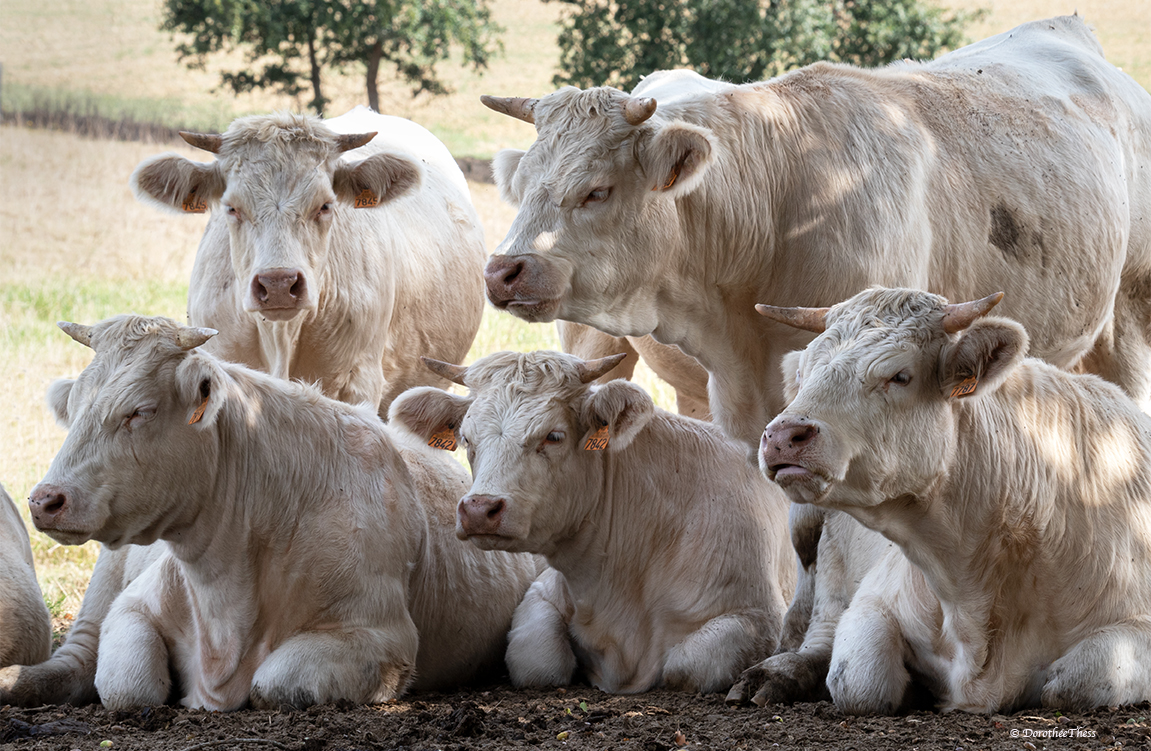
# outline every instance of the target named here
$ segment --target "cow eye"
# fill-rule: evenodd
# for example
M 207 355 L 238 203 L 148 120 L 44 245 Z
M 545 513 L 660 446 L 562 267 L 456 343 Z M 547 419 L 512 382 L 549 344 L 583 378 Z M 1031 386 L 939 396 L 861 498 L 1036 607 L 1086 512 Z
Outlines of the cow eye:
M 901 371 L 889 379 L 889 383 L 893 383 L 897 385 L 904 386 L 908 385 L 911 381 L 911 375 L 905 371 Z
M 565 436 L 564 432 L 558 431 L 553 431 L 548 433 L 545 439 L 545 442 L 554 444 L 556 443 L 560 443 L 564 440 Z
M 332 210 L 332 203 L 324 203 L 320 208 L 317 213 L 317 218 L 321 218 L 330 215 Z
M 239 209 L 233 206 L 227 206 L 227 212 L 228 216 L 234 219 L 239 220 L 241 217 L 241 213 Z
M 604 202 L 608 197 L 610 193 L 610 188 L 598 188 L 589 192 L 582 205 Z
M 155 408 L 138 408 L 130 415 L 125 418 L 123 424 L 126 429 L 130 431 L 141 423 L 151 418 L 155 413 Z

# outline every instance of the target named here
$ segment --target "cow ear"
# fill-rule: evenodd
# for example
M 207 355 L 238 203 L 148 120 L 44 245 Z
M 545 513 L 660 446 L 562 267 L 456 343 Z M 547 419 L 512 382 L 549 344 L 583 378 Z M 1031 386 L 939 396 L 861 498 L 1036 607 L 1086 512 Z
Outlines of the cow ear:
M 395 154 L 379 153 L 355 163 L 338 163 L 333 176 L 333 188 L 340 200 L 351 204 L 356 208 L 374 208 L 419 189 L 424 178 L 424 170 L 422 166 L 410 159 Z
M 951 399 L 988 394 L 999 387 L 1013 369 L 1026 355 L 1028 347 L 1028 337 L 1023 326 L 1009 319 L 990 317 L 977 320 L 962 332 L 958 340 L 946 346 L 941 353 L 941 365 L 940 380 L 944 396 Z
M 64 428 L 70 427 L 70 416 L 68 412 L 68 400 L 72 389 L 75 383 L 75 379 L 56 379 L 49 387 L 47 394 L 47 403 L 58 425 Z
M 690 193 L 701 184 L 703 176 L 715 158 L 716 148 L 715 137 L 709 129 L 682 122 L 673 122 L 658 129 L 654 136 L 641 147 L 640 160 L 646 174 L 651 182 L 649 189 L 675 197 Z
M 580 447 L 589 449 L 598 445 L 612 451 L 625 449 L 654 415 L 654 404 L 649 394 L 633 383 L 622 380 L 616 380 L 592 389 L 589 394 L 583 410 L 583 421 L 591 427 L 581 442 Z M 596 441 L 606 439 L 606 447 Z M 606 437 L 602 432 L 606 427 Z
M 454 395 L 435 387 L 417 387 L 405 391 L 390 406 L 388 415 L 389 423 L 401 427 L 433 447 L 451 450 L 458 446 L 460 439 L 460 426 L 471 403 L 471 398 Z
M 225 375 L 216 362 L 208 357 L 191 353 L 178 367 L 176 373 L 176 381 L 179 406 L 186 411 L 185 423 L 198 429 L 212 427 L 223 405 L 225 397 L 224 381 Z
M 517 185 L 516 176 L 519 164 L 526 152 L 518 149 L 505 149 L 498 152 L 492 162 L 493 177 L 496 183 L 501 200 L 514 207 L 518 207 L 522 199 L 522 188 Z
M 798 394 L 800 383 L 799 371 L 802 364 L 803 349 L 786 353 L 781 361 L 781 368 L 783 380 L 784 402 L 789 403 L 795 399 Z
M 211 204 L 219 200 L 225 189 L 226 183 L 218 162 L 206 163 L 195 162 L 176 154 L 169 153 L 155 156 L 141 162 L 133 172 L 129 181 L 132 192 L 140 202 L 168 211 L 179 213 L 205 213 Z

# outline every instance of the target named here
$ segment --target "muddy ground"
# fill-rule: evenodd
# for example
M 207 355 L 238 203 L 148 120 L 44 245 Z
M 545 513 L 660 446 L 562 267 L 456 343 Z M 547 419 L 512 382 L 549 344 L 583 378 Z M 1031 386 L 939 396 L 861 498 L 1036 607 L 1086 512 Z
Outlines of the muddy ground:
M 305 710 L 210 712 L 161 707 L 125 712 L 110 711 L 98 705 L 83 707 L 0 708 L 0 749 L 199 751 L 205 749 L 320 751 L 431 750 L 456 751 L 514 749 L 542 749 L 648 751 L 787 748 L 975 751 L 979 749 L 1129 749 L 1149 746 L 1151 704 L 1062 716 L 1052 711 L 1031 710 L 1008 716 L 923 712 L 894 717 L 848 718 L 827 703 L 738 708 L 725 706 L 722 694 L 705 696 L 657 691 L 635 696 L 612 696 L 584 686 L 560 690 L 516 690 L 499 686 L 444 694 L 421 694 L 377 706 L 321 706 Z

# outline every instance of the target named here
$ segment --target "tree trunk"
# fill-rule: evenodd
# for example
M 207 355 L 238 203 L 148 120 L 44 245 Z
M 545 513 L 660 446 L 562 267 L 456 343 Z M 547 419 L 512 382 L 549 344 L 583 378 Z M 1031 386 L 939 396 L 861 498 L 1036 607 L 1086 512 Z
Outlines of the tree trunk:
M 317 60 L 315 45 L 315 35 L 314 28 L 308 37 L 308 53 L 311 70 L 311 79 L 314 95 L 311 105 L 319 115 L 323 115 L 323 111 L 326 104 L 326 101 L 322 94 L 321 89 L 320 67 Z
M 382 39 L 378 38 L 370 50 L 367 65 L 366 83 L 368 103 L 370 108 L 375 112 L 380 112 L 377 85 L 377 81 L 379 65 L 382 55 Z

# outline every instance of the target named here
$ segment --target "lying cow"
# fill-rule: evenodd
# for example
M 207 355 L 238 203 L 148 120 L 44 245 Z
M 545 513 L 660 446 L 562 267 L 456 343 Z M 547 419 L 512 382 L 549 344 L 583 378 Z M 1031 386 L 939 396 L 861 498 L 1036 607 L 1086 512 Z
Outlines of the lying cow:
M 246 706 L 306 705 L 339 700 L 374 703 L 414 688 L 441 688 L 459 684 L 500 663 L 513 612 L 536 572 L 530 555 L 482 554 L 453 540 L 454 504 L 468 483 L 458 463 L 384 427 L 373 410 L 325 399 L 314 387 L 286 382 L 194 350 L 215 332 L 180 326 L 166 319 L 120 316 L 89 327 L 63 323 L 70 336 L 96 350 L 95 358 L 76 381 L 56 382 L 49 397 L 58 417 L 70 426 L 65 443 L 29 500 L 35 526 L 68 545 L 96 538 L 111 548 L 162 541 L 155 558 L 111 604 L 100 631 L 95 687 L 106 706 L 117 708 L 164 703 L 174 689 L 183 705 L 225 710 Z
M 29 536 L 23 520 L 6 491 L 0 485 L 0 594 L 0 667 L 17 664 L 37 663 L 47 659 L 51 651 L 51 628 L 50 617 L 36 579 Z
M 456 362 L 465 356 L 479 327 L 483 306 L 484 237 L 463 176 L 445 146 L 422 127 L 402 118 L 378 115 L 363 107 L 331 120 L 281 113 L 237 119 L 223 135 L 182 134 L 189 143 L 219 155 L 215 163 L 198 163 L 170 153 L 142 161 L 130 179 L 137 199 L 169 211 L 212 212 L 197 254 L 189 289 L 188 322 L 221 332 L 206 347 L 215 355 L 284 377 L 318 384 L 325 395 L 350 403 L 369 402 L 385 416 L 391 400 L 409 386 L 445 384 L 414 361 L 413 351 Z
M 709 692 L 727 688 L 745 665 L 773 651 L 796 573 L 786 533 L 786 500 L 747 463 L 742 450 L 711 425 L 658 410 L 639 386 L 618 380 L 596 387 L 589 383 L 619 364 L 622 355 L 588 363 L 561 353 L 495 353 L 466 368 L 428 360 L 436 372 L 471 389 L 467 398 L 428 388 L 410 390 L 393 403 L 389 418 L 424 439 L 466 446 L 474 481 L 457 508 L 457 535 L 484 549 L 543 553 L 552 567 L 535 582 L 516 612 L 507 652 L 508 669 L 516 686 L 566 685 L 581 669 L 593 685 L 610 692 L 636 693 L 660 686 Z
M 849 713 L 890 713 L 901 705 L 912 674 L 934 690 L 944 708 L 988 712 L 1040 705 L 1077 710 L 1151 700 L 1151 534 L 1151 419 L 1116 387 L 1091 375 L 1072 375 L 1025 355 L 1029 338 L 1018 322 L 983 316 L 1002 295 L 957 305 L 922 291 L 875 288 L 827 310 L 765 309 L 775 320 L 821 332 L 806 349 L 784 358 L 784 377 L 791 402 L 763 432 L 760 466 L 794 501 L 844 511 L 897 544 L 863 580 L 838 626 L 827 684 L 837 706 Z
M 534 124 L 539 136 L 528 151 L 500 151 L 493 166 L 502 197 L 519 207 L 512 227 L 485 270 L 488 298 L 497 306 L 529 321 L 571 320 L 620 336 L 652 335 L 694 357 L 709 373 L 710 408 L 717 422 L 753 456 L 763 428 L 785 405 L 779 367 L 783 354 L 806 345 L 811 335 L 756 317 L 753 303 L 818 306 L 846 299 L 869 284 L 918 285 L 957 299 L 972 299 L 985 289 L 1006 287 L 1005 312 L 1029 327 L 1033 354 L 1059 367 L 1081 366 L 1118 384 L 1143 407 L 1151 407 L 1151 238 L 1151 95 L 1104 59 L 1101 48 L 1080 17 L 1040 20 L 925 63 L 904 63 L 873 70 L 821 63 L 760 83 L 734 85 L 679 71 L 650 74 L 630 95 L 610 88 L 563 89 L 540 99 L 486 99 L 489 106 Z M 801 699 L 822 685 L 837 617 L 854 590 L 856 577 L 837 566 L 817 565 L 826 545 L 857 558 L 840 532 L 857 537 L 848 521 L 829 522 L 797 505 L 793 536 L 806 567 L 788 621 L 790 634 L 803 634 L 808 610 L 815 613 L 803 650 L 764 667 L 761 700 Z M 863 558 L 884 544 L 874 538 Z

